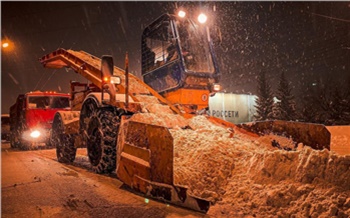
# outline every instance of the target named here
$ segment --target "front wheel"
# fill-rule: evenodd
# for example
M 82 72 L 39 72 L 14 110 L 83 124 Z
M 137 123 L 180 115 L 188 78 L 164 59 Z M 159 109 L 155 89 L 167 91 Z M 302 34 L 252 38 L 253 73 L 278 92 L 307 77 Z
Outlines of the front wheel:
M 72 135 L 64 133 L 64 125 L 61 116 L 58 114 L 56 114 L 53 121 L 51 137 L 50 138 L 50 144 L 55 147 L 56 147 L 56 154 L 57 158 L 60 163 L 70 163 L 74 161 L 75 160 L 77 148 L 74 145 L 74 138 Z
M 113 108 L 98 108 L 92 113 L 90 119 L 87 129 L 87 135 L 88 135 L 86 143 L 87 146 L 88 156 L 93 169 L 97 173 L 110 173 L 116 169 L 116 142 L 119 126 L 120 121 Z

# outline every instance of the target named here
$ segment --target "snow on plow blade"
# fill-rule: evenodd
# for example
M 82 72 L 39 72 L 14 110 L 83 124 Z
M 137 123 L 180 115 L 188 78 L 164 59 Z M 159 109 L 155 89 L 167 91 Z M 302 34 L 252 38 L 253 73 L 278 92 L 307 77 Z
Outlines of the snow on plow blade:
M 121 130 L 118 137 L 117 164 L 116 172 L 119 179 L 132 188 L 150 197 L 154 198 L 194 210 L 205 213 L 209 210 L 210 202 L 187 194 L 187 187 L 177 186 L 173 185 L 174 179 L 173 175 L 174 171 L 174 154 L 173 139 L 167 127 L 147 124 L 139 122 L 122 120 L 121 125 Z
M 249 131 L 253 132 L 259 135 L 265 135 L 271 133 L 291 138 L 296 144 L 301 143 L 310 147 L 314 149 L 321 150 L 325 148 L 330 150 L 330 139 L 331 135 L 324 125 L 320 124 L 304 123 L 299 122 L 283 121 L 278 120 L 276 121 L 261 121 L 249 123 L 239 124 L 237 126 Z

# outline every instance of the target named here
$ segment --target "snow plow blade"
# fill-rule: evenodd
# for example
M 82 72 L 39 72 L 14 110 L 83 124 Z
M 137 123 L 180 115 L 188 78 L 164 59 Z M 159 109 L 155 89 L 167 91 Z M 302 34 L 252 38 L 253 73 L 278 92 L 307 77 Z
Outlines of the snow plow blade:
M 330 142 L 331 136 L 329 132 L 324 125 L 320 124 L 305 123 L 299 122 L 283 121 L 278 120 L 274 121 L 263 121 L 248 123 L 240 124 L 236 125 L 248 131 L 253 132 L 259 135 L 266 135 L 271 133 L 282 136 L 290 138 L 294 141 L 296 146 L 301 143 L 314 149 L 319 150 L 327 149 L 330 150 Z
M 174 185 L 174 154 L 173 139 L 167 127 L 154 125 L 122 119 L 121 126 L 121 130 L 118 135 L 117 160 L 117 167 L 116 171 L 118 178 L 131 188 L 150 197 L 176 205 L 205 213 L 209 210 L 210 202 L 187 194 L 187 187 Z

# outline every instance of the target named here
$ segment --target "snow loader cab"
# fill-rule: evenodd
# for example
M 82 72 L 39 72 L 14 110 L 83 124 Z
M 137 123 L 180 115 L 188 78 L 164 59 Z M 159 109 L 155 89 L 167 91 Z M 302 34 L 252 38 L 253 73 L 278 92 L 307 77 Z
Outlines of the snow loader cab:
M 215 93 L 219 88 L 217 83 L 220 75 L 213 47 L 213 43 L 210 37 L 209 27 L 188 18 L 168 14 L 164 14 L 143 30 L 142 39 L 142 73 L 143 81 L 171 102 L 182 105 L 187 113 L 193 113 L 204 108 L 208 107 L 208 103 L 209 95 Z

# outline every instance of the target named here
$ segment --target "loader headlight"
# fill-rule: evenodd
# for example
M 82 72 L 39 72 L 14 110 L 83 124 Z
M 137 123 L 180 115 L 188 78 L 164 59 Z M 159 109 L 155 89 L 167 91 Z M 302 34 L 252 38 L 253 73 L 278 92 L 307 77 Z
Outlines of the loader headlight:
M 30 135 L 32 138 L 36 138 L 40 137 L 41 133 L 39 132 L 41 131 L 35 130 L 31 132 Z
M 217 92 L 221 90 L 222 88 L 220 84 L 213 84 L 212 89 L 214 92 Z
M 112 84 L 118 84 L 116 85 L 121 84 L 121 78 L 118 76 L 111 76 L 110 81 Z
M 104 77 L 103 80 L 105 83 L 111 82 L 109 83 L 113 84 L 121 84 L 121 80 L 119 76 L 113 76 L 109 77 Z
M 203 24 L 207 21 L 207 16 L 205 14 L 201 13 L 198 17 L 198 21 Z
M 186 12 L 182 10 L 181 9 L 178 13 L 178 16 L 182 18 L 184 18 L 186 16 Z

